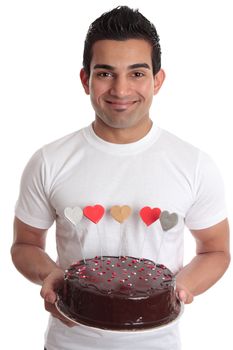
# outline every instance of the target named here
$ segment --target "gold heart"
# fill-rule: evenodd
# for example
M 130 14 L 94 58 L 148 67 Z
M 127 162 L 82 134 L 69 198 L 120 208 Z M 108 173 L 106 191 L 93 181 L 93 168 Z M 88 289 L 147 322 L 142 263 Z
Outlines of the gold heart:
M 123 223 L 130 215 L 132 211 L 130 207 L 126 205 L 122 206 L 113 206 L 110 210 L 110 212 L 113 218 L 120 223 Z

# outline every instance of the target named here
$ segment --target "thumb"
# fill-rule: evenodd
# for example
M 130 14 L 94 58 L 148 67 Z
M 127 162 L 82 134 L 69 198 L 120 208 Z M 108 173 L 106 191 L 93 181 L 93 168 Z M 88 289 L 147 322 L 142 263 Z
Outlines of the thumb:
M 53 291 L 44 292 L 42 291 L 43 287 L 42 287 L 41 291 L 41 295 L 44 299 L 46 301 L 52 304 L 54 304 L 57 298 L 57 296 L 55 292 Z
M 57 268 L 51 272 L 44 280 L 40 293 L 42 297 L 43 298 L 48 302 L 54 304 L 57 298 L 56 290 L 62 285 L 63 279 L 64 274 L 62 270 L 58 268 Z
M 177 296 L 179 300 L 185 304 L 189 304 L 193 302 L 194 297 L 193 294 L 188 291 L 184 290 L 185 289 L 181 289 L 177 291 Z
M 186 303 L 187 299 L 188 299 L 188 295 L 187 294 L 184 290 L 179 290 L 181 291 L 178 291 L 177 295 L 179 300 L 184 303 Z

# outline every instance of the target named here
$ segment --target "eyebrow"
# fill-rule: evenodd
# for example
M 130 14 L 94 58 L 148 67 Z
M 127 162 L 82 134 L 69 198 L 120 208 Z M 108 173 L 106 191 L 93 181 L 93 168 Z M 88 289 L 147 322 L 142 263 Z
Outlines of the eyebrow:
M 149 65 L 146 63 L 135 63 L 137 64 L 133 64 L 127 67 L 128 70 L 141 68 L 145 68 L 150 70 L 151 69 Z M 96 64 L 94 67 L 94 69 L 105 69 L 114 71 L 115 69 L 115 67 L 107 64 Z

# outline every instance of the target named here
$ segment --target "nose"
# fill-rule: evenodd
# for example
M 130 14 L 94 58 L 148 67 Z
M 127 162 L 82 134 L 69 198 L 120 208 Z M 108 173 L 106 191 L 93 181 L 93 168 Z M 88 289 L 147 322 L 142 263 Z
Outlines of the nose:
M 115 97 L 122 98 L 127 96 L 130 95 L 130 91 L 131 89 L 130 84 L 126 77 L 121 76 L 117 76 L 113 81 L 110 90 L 110 95 L 114 96 Z

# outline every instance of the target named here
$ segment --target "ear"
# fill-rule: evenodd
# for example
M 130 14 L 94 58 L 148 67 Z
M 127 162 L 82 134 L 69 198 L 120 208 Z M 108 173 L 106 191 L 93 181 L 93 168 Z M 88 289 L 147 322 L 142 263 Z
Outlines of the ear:
M 80 76 L 81 82 L 85 91 L 85 92 L 88 96 L 90 94 L 89 85 L 89 78 L 85 70 L 84 69 L 83 67 L 80 72 Z
M 159 91 L 165 79 L 165 73 L 163 69 L 160 69 L 158 73 L 154 76 L 154 95 L 156 95 Z

